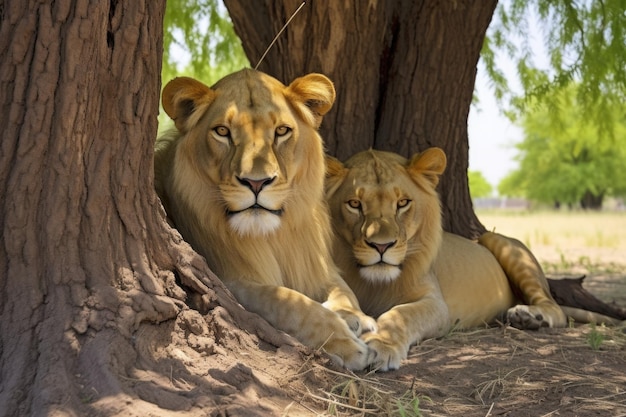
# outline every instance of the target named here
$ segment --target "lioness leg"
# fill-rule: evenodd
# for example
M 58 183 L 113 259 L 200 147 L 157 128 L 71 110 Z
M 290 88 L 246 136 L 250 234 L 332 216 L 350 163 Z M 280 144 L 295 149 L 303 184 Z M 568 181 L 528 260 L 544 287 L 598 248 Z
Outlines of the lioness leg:
M 339 278 L 337 284 L 329 289 L 327 301 L 323 303 L 324 307 L 339 314 L 346 322 L 355 335 L 358 336 L 366 332 L 371 332 L 377 330 L 376 320 L 362 312 L 356 297 L 344 281 Z
M 561 308 L 554 300 L 550 294 L 548 283 L 539 264 L 528 248 L 519 241 L 496 233 L 488 232 L 479 237 L 479 243 L 489 249 L 498 261 L 507 276 L 514 293 L 525 305 L 519 305 L 512 308 L 507 312 L 507 318 L 514 327 L 525 329 L 537 328 L 541 326 L 558 327 L 564 327 L 567 323 L 567 319 Z
M 449 319 L 448 308 L 438 286 L 432 280 L 432 285 L 425 281 L 420 289 L 421 294 L 408 295 L 408 298 L 416 301 L 402 303 L 395 306 L 377 318 L 378 331 L 367 333 L 361 336 L 375 353 L 373 365 L 382 371 L 398 369 L 402 360 L 406 359 L 410 346 L 423 340 L 429 338 L 442 336 L 449 328 Z
M 304 344 L 313 348 L 322 348 L 326 351 L 340 364 L 349 369 L 356 370 L 363 369 L 369 365 L 372 355 L 368 347 L 350 328 L 342 317 L 301 293 L 285 287 L 270 285 L 263 285 L 250 282 L 237 282 L 229 287 L 237 299 L 245 308 L 262 316 L 272 325 L 294 336 Z

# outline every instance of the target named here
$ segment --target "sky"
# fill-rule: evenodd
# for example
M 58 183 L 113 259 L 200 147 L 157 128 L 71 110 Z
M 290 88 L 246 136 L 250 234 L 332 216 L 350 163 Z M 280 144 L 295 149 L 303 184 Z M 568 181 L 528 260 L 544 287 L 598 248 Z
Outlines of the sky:
M 479 102 L 471 107 L 468 120 L 469 150 L 469 170 L 480 171 L 490 184 L 496 189 L 500 181 L 511 171 L 515 170 L 518 166 L 518 162 L 513 159 L 517 152 L 513 145 L 523 139 L 523 133 L 521 129 L 513 124 L 502 113 L 491 89 L 484 69 L 479 65 L 475 89 Z
M 523 131 L 503 115 L 499 105 L 496 100 L 483 64 L 479 61 L 477 77 L 475 85 L 475 94 L 478 98 L 478 104 L 473 104 L 470 110 L 468 121 L 469 149 L 469 169 L 481 172 L 496 191 L 499 183 L 508 173 L 518 168 L 519 163 L 514 159 L 517 153 L 514 145 L 523 140 Z M 529 42 L 532 53 L 532 64 L 544 69 L 549 67 L 547 55 L 543 42 L 543 35 L 546 28 L 539 25 L 536 16 L 531 12 L 524 37 L 518 42 Z M 522 93 L 515 65 L 512 60 L 503 54 L 497 54 L 498 68 L 502 71 L 506 78 L 510 88 L 518 94 Z

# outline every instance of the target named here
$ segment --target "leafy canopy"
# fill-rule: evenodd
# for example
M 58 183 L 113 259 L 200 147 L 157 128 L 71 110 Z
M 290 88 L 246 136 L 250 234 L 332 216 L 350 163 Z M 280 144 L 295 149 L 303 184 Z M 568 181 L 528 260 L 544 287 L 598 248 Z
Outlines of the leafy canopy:
M 521 115 L 530 104 L 542 100 L 553 111 L 558 109 L 558 102 L 550 92 L 572 83 L 577 84 L 578 104 L 584 109 L 588 119 L 593 119 L 599 128 L 609 128 L 608 121 L 603 116 L 609 109 L 626 101 L 626 0 L 507 0 L 499 5 L 482 51 L 482 59 L 492 80 L 497 98 L 508 103 L 508 116 L 514 120 Z M 500 53 L 511 58 L 516 65 L 522 92 L 515 92 L 509 85 L 502 69 L 498 65 Z M 530 27 L 535 21 L 543 37 L 539 42 L 529 38 Z M 546 62 L 536 62 L 538 49 L 545 48 Z
M 227 11 L 220 0 L 167 0 L 164 21 L 164 48 L 162 72 L 161 76 L 163 84 L 178 76 L 189 76 L 203 81 L 206 85 L 211 85 L 228 74 L 248 66 L 249 64 L 240 41 L 235 32 Z M 159 118 L 159 125 L 163 126 L 168 117 L 161 110 Z
M 534 102 L 529 104 L 521 124 L 524 131 L 524 140 L 516 146 L 519 151 L 518 159 L 520 168 L 505 177 L 498 187 L 501 195 L 522 196 L 539 202 L 573 204 L 580 202 L 589 197 L 593 197 L 601 201 L 604 196 L 626 196 L 626 178 L 623 174 L 626 170 L 626 107 L 623 103 L 610 109 L 603 117 L 609 129 L 599 129 L 587 113 L 585 104 L 580 102 L 579 86 L 571 85 L 552 92 L 550 98 L 551 102 L 557 103 L 560 111 L 554 114 L 545 103 Z
M 198 78 L 209 84 L 213 83 L 228 74 L 249 65 L 240 41 L 235 32 L 227 11 L 220 0 L 168 0 L 164 21 L 164 55 L 162 76 L 165 81 L 182 74 Z M 179 68 L 180 59 L 187 62 L 187 67 Z

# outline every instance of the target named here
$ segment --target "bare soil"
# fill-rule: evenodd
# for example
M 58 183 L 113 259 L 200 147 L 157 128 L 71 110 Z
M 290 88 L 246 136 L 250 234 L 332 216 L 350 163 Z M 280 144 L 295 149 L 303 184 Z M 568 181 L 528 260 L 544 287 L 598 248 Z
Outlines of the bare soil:
M 174 322 L 143 326 L 135 337 L 142 361 L 132 363 L 132 357 L 112 365 L 123 381 L 122 394 L 104 396 L 89 387 L 84 387 L 85 415 L 110 416 L 312 416 L 320 415 L 363 416 L 626 416 L 626 336 L 623 326 L 613 327 L 578 325 L 563 329 L 542 329 L 538 331 L 520 331 L 504 325 L 496 327 L 451 333 L 443 339 L 425 341 L 411 349 L 408 359 L 399 370 L 385 373 L 352 373 L 336 366 L 322 353 L 309 350 L 287 336 L 279 340 L 265 340 L 263 335 L 234 336 L 241 332 L 230 332 L 230 319 L 225 310 L 219 308 L 204 316 L 189 309 Z M 598 274 L 586 280 L 585 285 L 605 300 L 626 305 L 626 277 L 622 274 Z M 172 335 L 164 341 L 162 334 Z M 170 327 L 166 333 L 160 326 Z
M 538 331 L 522 331 L 504 325 L 497 327 L 452 333 L 445 338 L 425 341 L 411 349 L 408 359 L 398 371 L 361 375 L 342 383 L 340 378 L 335 378 L 334 388 L 321 394 L 322 388 L 318 388 L 319 397 L 341 404 L 352 404 L 354 408 L 339 405 L 327 407 L 326 413 L 337 415 L 512 416 L 626 416 L 626 335 L 624 326 L 610 327 L 587 325 L 576 325 L 563 329 L 542 329 Z M 606 301 L 626 305 L 626 276 L 619 274 L 600 274 L 586 278 L 585 287 Z

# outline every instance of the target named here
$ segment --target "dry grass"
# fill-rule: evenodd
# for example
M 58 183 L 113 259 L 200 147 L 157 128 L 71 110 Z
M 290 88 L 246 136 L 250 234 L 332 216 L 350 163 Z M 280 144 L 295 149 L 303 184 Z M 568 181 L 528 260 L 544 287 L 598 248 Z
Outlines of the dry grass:
M 589 269 L 600 267 L 605 270 L 614 269 L 623 271 L 626 264 L 626 212 L 576 212 L 560 211 L 538 212 L 488 211 L 478 211 L 477 214 L 482 223 L 489 229 L 519 239 L 528 246 L 542 263 L 552 269 L 571 269 L 577 265 Z

